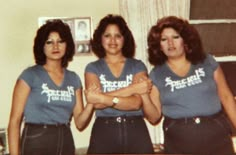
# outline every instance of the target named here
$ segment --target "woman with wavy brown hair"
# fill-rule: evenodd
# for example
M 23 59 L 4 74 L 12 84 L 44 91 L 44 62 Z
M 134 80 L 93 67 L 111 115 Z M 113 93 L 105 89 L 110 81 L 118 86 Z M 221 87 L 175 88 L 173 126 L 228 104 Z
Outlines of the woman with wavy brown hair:
M 87 102 L 94 105 L 96 116 L 91 135 L 88 154 L 148 154 L 153 153 L 153 149 L 150 137 L 144 119 L 147 109 L 152 109 L 156 107 L 152 104 L 143 104 L 142 102 L 141 95 L 149 92 L 151 87 L 151 83 L 148 79 L 135 83 L 142 77 L 147 77 L 147 70 L 143 62 L 134 58 L 135 50 L 135 44 L 133 36 L 124 19 L 118 15 L 106 15 L 100 22 L 94 33 L 92 43 L 92 49 L 99 59 L 86 65 L 85 73 L 86 93 Z
M 152 102 L 159 107 L 157 113 L 162 112 L 164 119 L 163 129 L 164 133 L 164 148 L 166 153 L 171 154 L 221 154 L 233 154 L 233 147 L 231 137 L 230 126 L 223 112 L 223 108 L 235 127 L 236 127 L 236 105 L 232 94 L 230 91 L 222 71 L 219 65 L 211 55 L 204 52 L 202 45 L 201 40 L 197 31 L 187 20 L 173 16 L 161 18 L 151 29 L 148 36 L 148 49 L 149 61 L 154 67 L 150 73 L 150 77 L 153 83 L 153 87 L 150 93 L 150 99 L 144 100 L 144 102 Z

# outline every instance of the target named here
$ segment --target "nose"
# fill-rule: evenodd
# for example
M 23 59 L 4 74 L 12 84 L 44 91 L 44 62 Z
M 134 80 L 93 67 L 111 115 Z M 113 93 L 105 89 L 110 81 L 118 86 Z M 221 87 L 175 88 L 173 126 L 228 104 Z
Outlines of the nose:
M 173 39 L 168 39 L 168 45 L 173 45 Z
M 54 42 L 53 44 L 53 48 L 57 49 L 59 45 L 59 43 L 58 42 Z
M 117 39 L 115 38 L 117 37 L 113 36 L 110 38 L 111 42 L 113 42 Z

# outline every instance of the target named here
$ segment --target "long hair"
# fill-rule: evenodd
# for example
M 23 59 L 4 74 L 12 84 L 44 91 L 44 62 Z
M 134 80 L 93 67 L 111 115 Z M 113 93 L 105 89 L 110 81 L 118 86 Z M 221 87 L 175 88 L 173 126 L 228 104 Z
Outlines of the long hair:
M 186 57 L 192 64 L 196 64 L 201 62 L 206 58 L 206 54 L 203 50 L 202 43 L 199 35 L 196 29 L 191 25 L 190 25 L 188 21 L 174 16 L 168 16 L 158 20 L 156 25 L 152 26 L 149 32 L 147 41 L 148 43 L 148 59 L 150 63 L 151 64 L 155 66 L 156 65 L 162 65 L 167 60 L 167 56 L 162 51 L 160 46 L 161 36 L 162 31 L 166 28 L 172 28 L 184 39 Z

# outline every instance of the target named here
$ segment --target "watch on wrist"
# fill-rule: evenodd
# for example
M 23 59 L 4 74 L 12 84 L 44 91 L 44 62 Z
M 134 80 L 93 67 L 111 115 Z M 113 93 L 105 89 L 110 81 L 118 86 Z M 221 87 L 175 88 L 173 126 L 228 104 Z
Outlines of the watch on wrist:
M 112 106 L 114 106 L 119 103 L 119 98 L 118 97 L 114 97 L 112 100 L 113 104 Z

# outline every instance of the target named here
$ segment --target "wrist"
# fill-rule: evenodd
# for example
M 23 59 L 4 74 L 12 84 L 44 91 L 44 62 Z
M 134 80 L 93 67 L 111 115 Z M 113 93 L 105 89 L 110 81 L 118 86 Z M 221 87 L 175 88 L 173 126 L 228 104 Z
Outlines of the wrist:
M 135 86 L 137 85 L 135 84 L 131 84 L 130 87 L 131 90 L 129 91 L 132 92 L 131 95 L 136 94 L 137 94 L 137 90 Z
M 116 106 L 119 102 L 119 98 L 115 96 L 114 98 L 113 96 L 112 103 L 112 107 Z
M 104 104 L 105 102 L 105 95 L 103 94 L 102 93 L 98 99 L 99 102 L 98 103 Z

